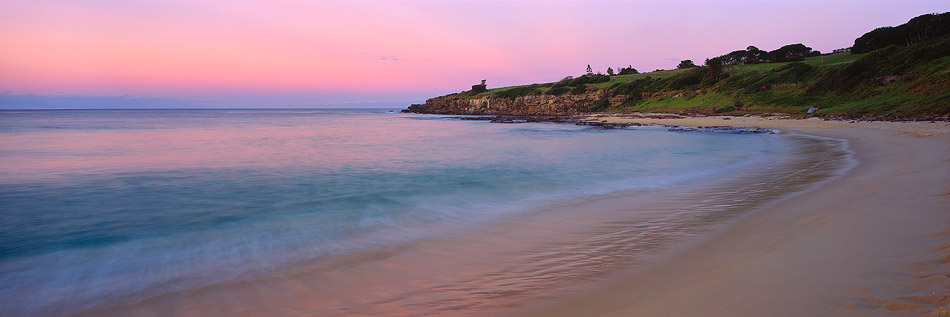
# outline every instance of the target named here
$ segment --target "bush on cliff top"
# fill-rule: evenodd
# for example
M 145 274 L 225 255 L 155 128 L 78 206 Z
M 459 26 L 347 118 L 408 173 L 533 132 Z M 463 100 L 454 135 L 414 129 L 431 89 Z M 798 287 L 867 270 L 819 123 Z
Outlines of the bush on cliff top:
M 544 87 L 548 85 L 534 84 L 531 85 L 527 86 L 516 87 L 505 90 L 498 91 L 493 93 L 492 95 L 497 98 L 505 98 L 513 100 L 517 98 L 517 97 L 542 93 Z
M 571 87 L 556 87 L 558 88 L 553 88 L 547 91 L 547 94 L 554 95 L 561 95 L 567 93 L 571 91 Z
M 610 76 L 606 75 L 598 74 L 585 74 L 587 75 L 580 76 L 576 78 L 570 76 L 566 77 L 560 81 L 552 85 L 552 88 L 569 87 L 575 87 L 590 84 L 602 83 L 611 81 Z

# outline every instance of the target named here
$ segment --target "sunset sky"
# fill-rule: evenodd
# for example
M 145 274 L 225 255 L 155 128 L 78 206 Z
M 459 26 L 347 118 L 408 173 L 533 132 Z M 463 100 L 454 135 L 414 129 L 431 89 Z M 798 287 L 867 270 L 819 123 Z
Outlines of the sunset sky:
M 950 11 L 947 0 L 789 1 L 754 0 L 712 1 L 382 1 L 118 0 L 0 0 L 0 108 L 14 108 L 35 101 L 62 103 L 62 107 L 172 105 L 208 107 L 263 107 L 382 106 L 403 107 L 433 96 L 465 90 L 485 78 L 491 87 L 556 81 L 565 76 L 582 74 L 588 64 L 598 71 L 630 65 L 641 71 L 673 68 L 683 58 L 701 63 L 704 59 L 753 45 L 765 50 L 800 42 L 823 52 L 850 46 L 855 38 L 876 27 L 897 25 L 921 14 Z

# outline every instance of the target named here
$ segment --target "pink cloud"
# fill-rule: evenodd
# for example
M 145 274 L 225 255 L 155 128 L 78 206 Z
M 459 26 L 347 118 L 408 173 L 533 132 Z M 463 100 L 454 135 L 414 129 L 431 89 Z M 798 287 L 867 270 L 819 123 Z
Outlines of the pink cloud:
M 550 81 L 581 73 L 588 63 L 601 72 L 610 67 L 632 65 L 641 70 L 673 67 L 679 59 L 701 60 L 753 44 L 765 50 L 800 41 L 822 51 L 849 46 L 855 37 L 878 26 L 899 24 L 914 16 L 942 9 L 942 1 L 909 1 L 898 3 L 883 1 L 842 2 L 810 1 L 795 3 L 765 1 L 493 2 L 438 1 L 434 2 L 324 1 L 88 1 L 68 3 L 39 0 L 35 1 L 2 1 L 0 16 L 0 89 L 27 92 L 174 94 L 210 92 L 313 93 L 377 93 L 415 91 L 461 91 L 480 79 L 488 79 L 491 86 Z

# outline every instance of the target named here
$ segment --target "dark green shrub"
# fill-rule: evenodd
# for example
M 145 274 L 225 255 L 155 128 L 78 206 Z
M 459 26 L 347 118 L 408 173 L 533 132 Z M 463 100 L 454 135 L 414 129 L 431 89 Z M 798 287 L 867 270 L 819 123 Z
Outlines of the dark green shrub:
M 749 84 L 745 86 L 742 92 L 748 94 L 753 94 L 767 90 L 771 88 L 775 84 L 776 80 L 776 75 L 770 75 L 762 78 L 758 80 L 754 81 Z
M 805 60 L 803 59 L 808 56 L 812 49 L 800 43 L 795 44 L 789 44 L 768 53 L 769 59 L 773 62 L 788 62 Z
M 647 77 L 642 79 L 636 80 L 629 83 L 617 83 L 611 86 L 610 90 L 612 94 L 623 95 L 629 95 L 639 97 L 641 93 L 646 91 L 648 86 L 654 81 L 651 77 Z
M 569 86 L 569 85 L 574 79 L 574 77 L 570 76 L 568 76 L 557 82 L 552 84 L 551 88 L 557 88 Z
M 946 56 L 950 56 L 950 37 L 944 37 L 944 38 L 919 45 L 911 46 L 908 51 L 906 59 L 902 62 L 909 64 L 927 60 L 937 59 Z
M 517 87 L 502 91 L 496 92 L 492 95 L 498 98 L 507 98 L 513 100 L 521 96 L 536 94 L 540 94 L 541 86 L 537 84 L 532 85 L 528 86 Z
M 715 110 L 715 113 L 724 113 L 736 111 L 737 109 L 736 107 L 732 105 L 730 105 L 726 106 L 720 107 Z
M 574 87 L 594 83 L 601 83 L 610 81 L 610 76 L 601 74 L 587 74 L 582 76 L 575 78 L 569 76 L 556 83 L 552 85 L 552 88 L 565 87 Z
M 683 69 L 697 67 L 699 66 L 695 65 L 693 61 L 686 59 L 688 60 L 683 60 L 677 65 L 677 69 Z
M 592 111 L 601 111 L 606 109 L 610 107 L 610 104 L 609 99 L 605 98 L 600 100 L 599 100 L 592 109 Z
M 589 83 L 590 79 L 593 75 L 585 75 L 576 78 L 569 83 L 568 86 L 580 86 Z
M 567 93 L 571 91 L 571 87 L 556 87 L 558 88 L 553 88 L 549 90 L 548 90 L 547 94 L 554 95 L 561 95 Z
M 807 74 L 815 69 L 815 67 L 810 65 L 799 62 L 794 62 L 782 66 L 773 70 L 775 72 L 782 72 L 779 76 L 779 82 L 788 82 L 799 81 L 803 79 Z
M 588 83 L 600 83 L 609 82 L 610 80 L 610 76 L 601 74 L 595 74 L 593 75 L 589 75 L 590 78 Z
M 878 63 L 897 50 L 897 47 L 891 46 L 890 47 L 872 52 L 863 56 L 862 57 L 843 67 L 838 74 L 839 77 L 844 78 L 849 78 L 858 76 L 864 74 L 868 75 L 873 74 Z
M 674 90 L 682 88 L 688 86 L 692 85 L 696 85 L 702 82 L 704 75 L 703 71 L 688 71 L 683 73 L 675 75 L 669 78 L 669 83 L 668 88 Z

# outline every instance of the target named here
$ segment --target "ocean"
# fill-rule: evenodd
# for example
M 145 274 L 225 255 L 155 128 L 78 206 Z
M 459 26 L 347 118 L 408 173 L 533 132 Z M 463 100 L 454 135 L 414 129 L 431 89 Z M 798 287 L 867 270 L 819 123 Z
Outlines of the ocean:
M 197 306 L 236 307 L 203 313 L 235 314 L 245 309 L 272 314 L 335 315 L 414 315 L 486 312 L 554 298 L 577 287 L 578 281 L 597 281 L 657 258 L 679 243 L 697 239 L 755 209 L 838 176 L 852 164 L 845 141 L 786 133 L 743 135 L 705 132 L 673 132 L 657 125 L 610 130 L 558 123 L 499 124 L 433 115 L 406 114 L 390 109 L 198 109 L 194 110 L 0 110 L 0 299 L 0 316 L 95 314 L 120 315 L 131 310 L 184 309 Z

